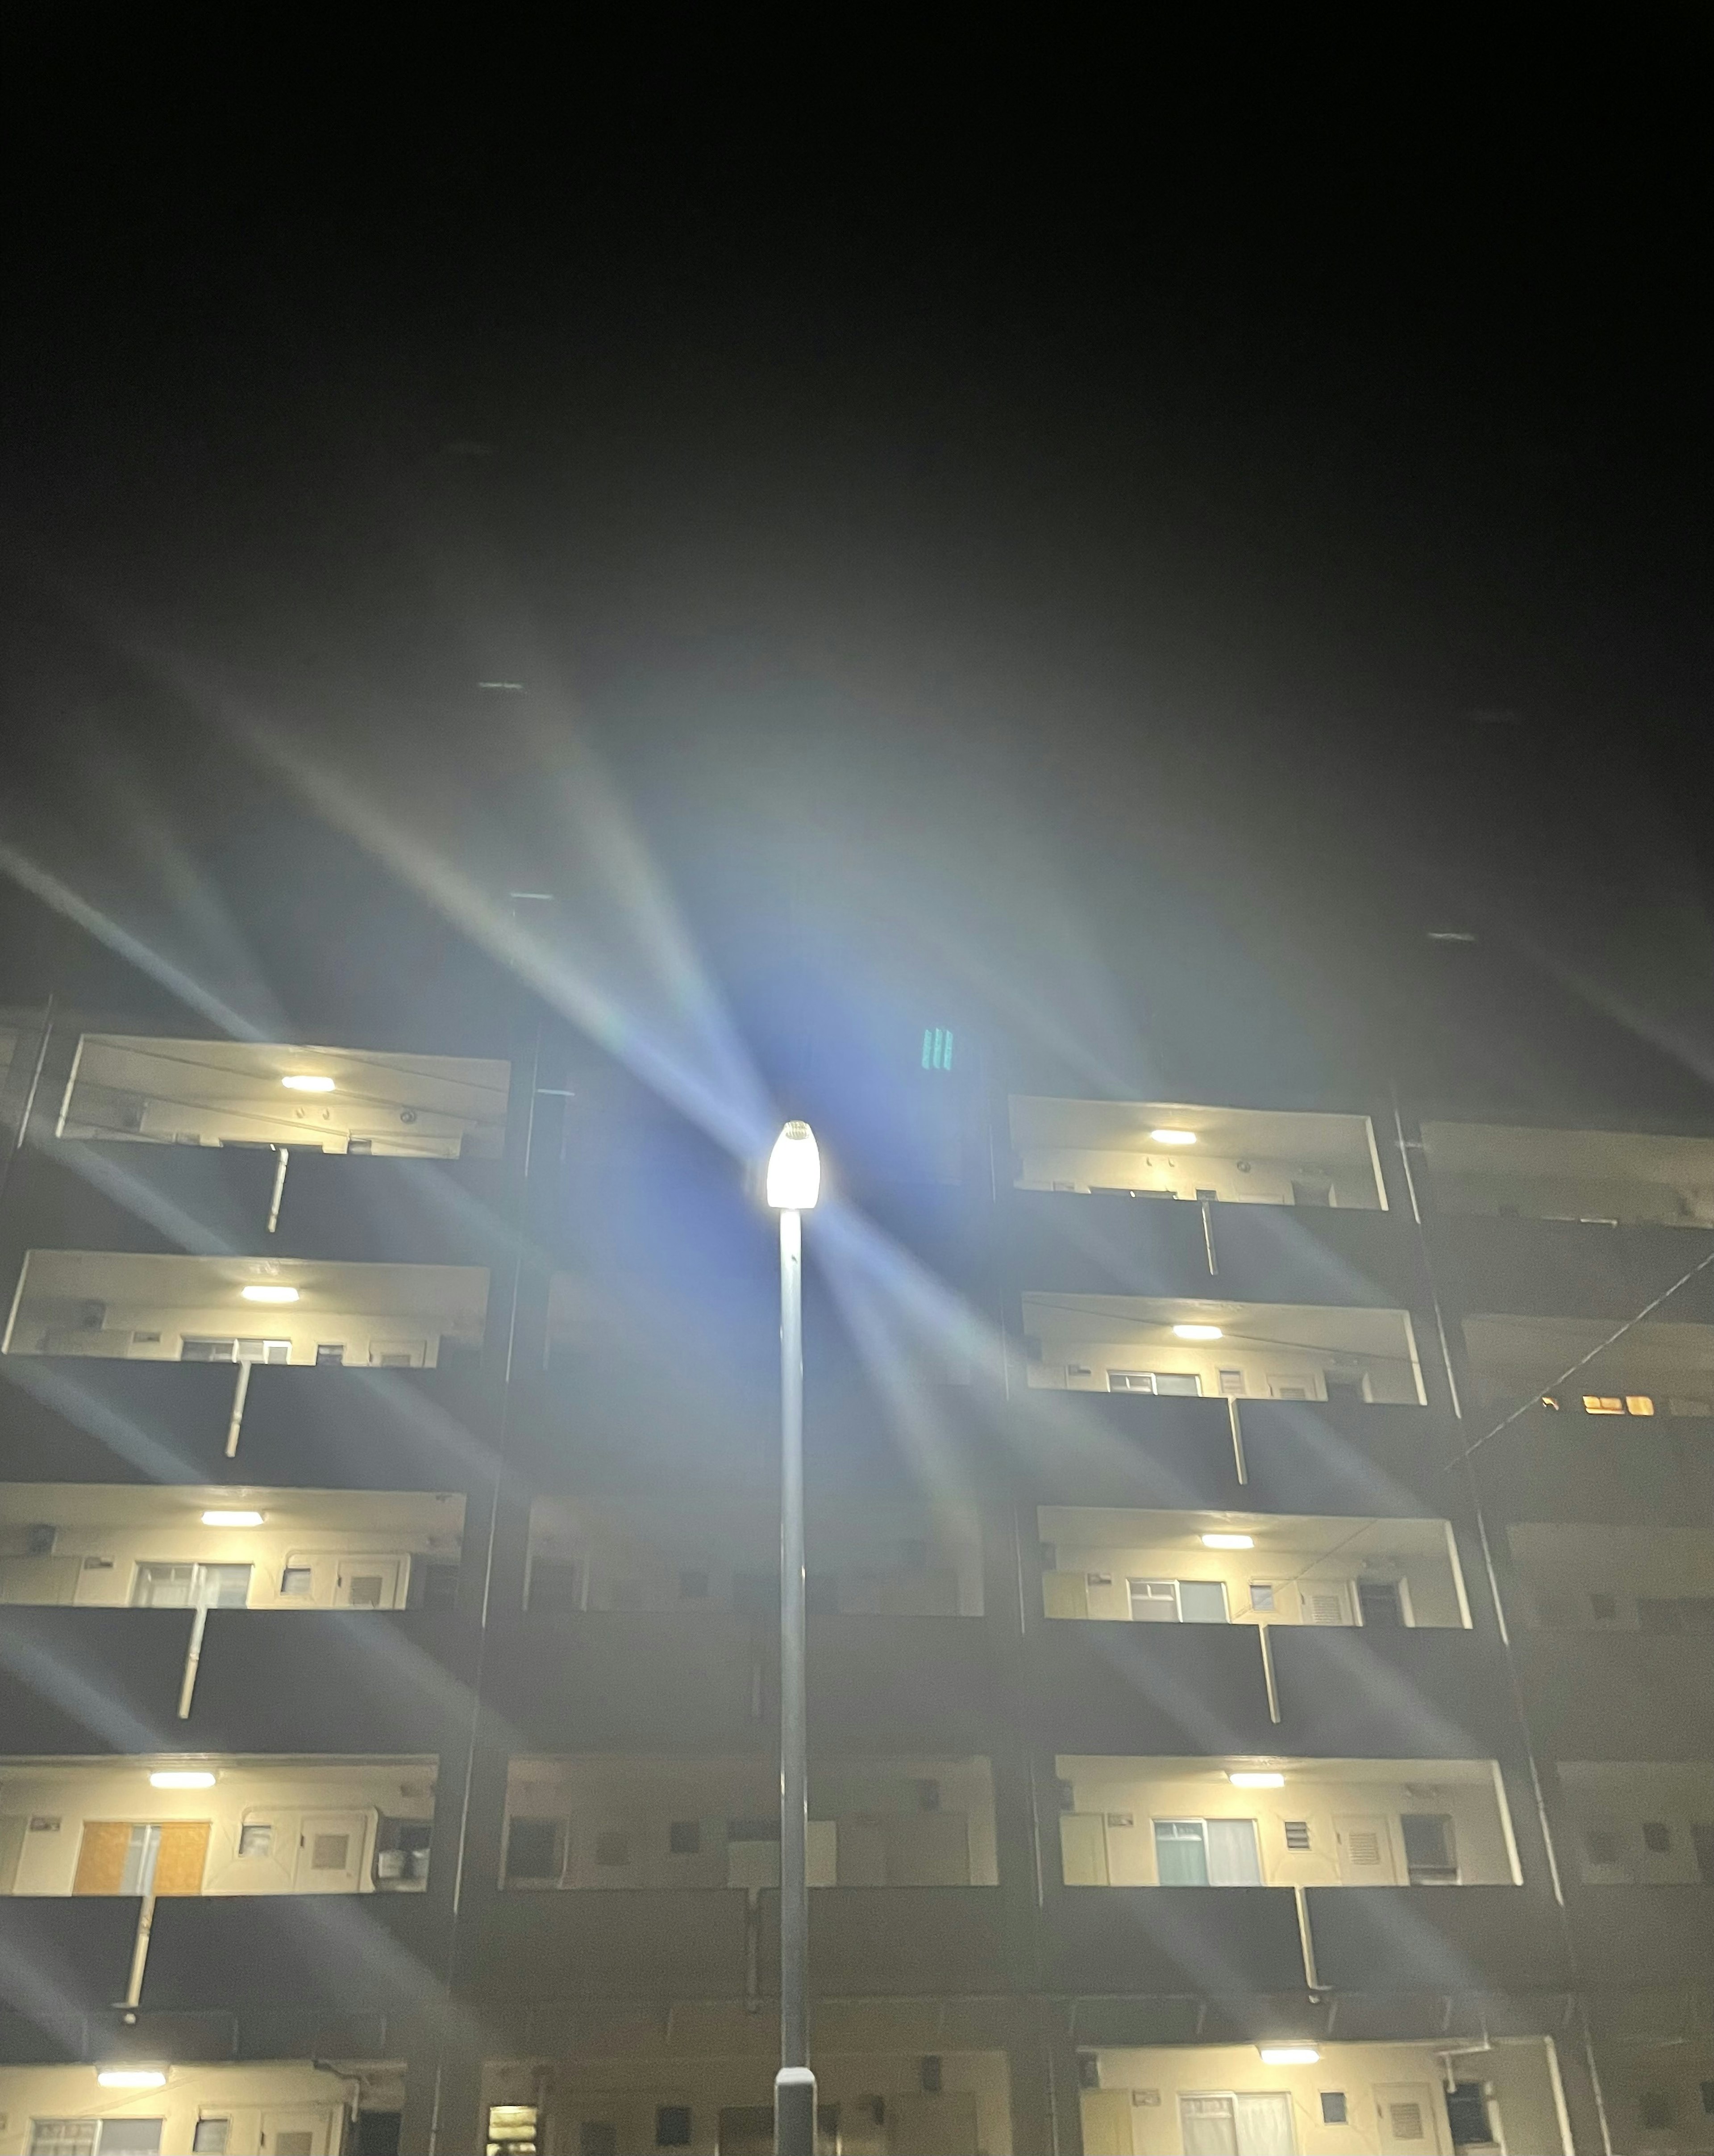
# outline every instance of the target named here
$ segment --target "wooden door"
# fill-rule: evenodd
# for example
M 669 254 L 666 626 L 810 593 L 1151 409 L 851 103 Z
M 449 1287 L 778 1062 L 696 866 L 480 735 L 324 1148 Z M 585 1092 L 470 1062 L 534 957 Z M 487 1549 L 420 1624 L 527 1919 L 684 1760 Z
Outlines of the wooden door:
M 132 1841 L 132 1822 L 86 1821 L 84 1826 L 72 1890 L 74 1895 L 119 1895 L 123 1890 L 124 1876 Z
M 209 1821 L 184 1821 L 163 1824 L 160 1829 L 160 1845 L 155 1866 L 153 1890 L 157 1895 L 184 1896 L 201 1894 L 210 1835 Z

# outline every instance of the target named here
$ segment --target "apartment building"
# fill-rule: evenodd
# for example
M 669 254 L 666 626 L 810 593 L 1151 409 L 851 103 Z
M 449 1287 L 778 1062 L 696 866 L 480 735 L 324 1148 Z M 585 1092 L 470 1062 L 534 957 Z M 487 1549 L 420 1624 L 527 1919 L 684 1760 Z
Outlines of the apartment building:
M 911 1172 L 877 1180 L 823 1118 L 841 1194 L 808 1224 L 812 1975 L 823 2145 L 831 2156 L 1469 2156 L 1714 2149 L 1714 1135 L 1511 1127 L 1447 1108 L 1074 1099 L 994 1052 L 972 1070 L 945 1043 L 902 1068 Z M 777 1947 L 777 1562 L 770 1235 L 729 1161 L 696 1149 L 532 1017 L 506 1038 L 236 1044 L 64 1006 L 7 1014 L 0 1442 L 0 2153 L 758 2154 L 770 2146 Z

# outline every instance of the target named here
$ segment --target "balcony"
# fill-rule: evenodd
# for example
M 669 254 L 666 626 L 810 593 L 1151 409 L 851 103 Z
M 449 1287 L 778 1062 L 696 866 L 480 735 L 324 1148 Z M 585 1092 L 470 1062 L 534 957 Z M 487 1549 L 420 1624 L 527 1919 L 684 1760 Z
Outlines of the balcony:
M 1065 1620 L 1348 1627 L 1361 1625 L 1373 1630 L 1463 1628 L 1469 1624 L 1455 1545 L 1445 1521 L 1275 1514 L 1239 1510 L 1177 1511 L 1042 1506 L 1036 1515 L 1044 1568 L 1043 1600 L 1046 1616 Z
M 778 1527 L 777 1503 L 751 1505 L 711 1490 L 699 1493 L 676 1518 L 670 1511 L 592 1496 L 538 1499 L 531 1509 L 528 1604 L 531 1615 L 568 1615 L 576 1613 L 674 1613 L 694 1618 L 731 1614 L 777 1622 Z M 983 1551 L 979 1518 L 966 1507 L 844 1502 L 834 1505 L 811 1496 L 807 1521 L 809 1609 L 815 1616 L 939 1617 L 980 1616 L 983 1612 Z
M 9 1760 L 1 1774 L 5 1816 L 27 1824 L 6 1856 L 10 1894 L 24 1897 L 70 1897 L 73 1902 L 152 1894 L 163 1897 L 283 1897 L 307 1895 L 423 1896 L 426 1886 L 437 1762 L 433 1757 L 348 1758 L 234 1757 L 183 1751 L 104 1759 Z
M 1475 2025 L 1467 2052 L 1446 2043 L 1313 2042 L 1294 2061 L 1266 2057 L 1260 2044 L 1197 2044 L 1103 2048 L 1081 2054 L 1084 2148 L 1130 2151 L 1149 2145 L 1133 2132 L 1133 2112 L 1148 2114 L 1173 2138 L 1155 2146 L 1296 2148 L 1293 2120 L 1307 2128 L 1311 2148 L 1371 2148 L 1475 2150 L 1505 2146 L 1543 2156 L 1569 2156 L 1560 2123 L 1557 2069 L 1547 2040 L 1537 2036 L 1490 2041 Z
M 1092 1622 L 1051 1624 L 1037 1629 L 1025 1648 L 1029 1711 L 1038 1740 L 1063 1752 L 1092 1752 L 1111 1745 L 1141 1753 L 1250 1752 L 1271 1748 L 1280 1739 L 1270 1717 L 1260 1642 L 1249 1626 Z
M 464 1497 L 446 1493 L 284 1490 L 250 1484 L 150 1485 L 0 1483 L 0 1604 L 99 1608 L 276 1609 L 297 1614 L 320 1609 L 450 1609 L 457 1582 Z
M 1016 1187 L 1000 1208 L 1008 1270 L 1034 1288 L 1083 1294 L 1199 1294 L 1208 1281 L 1239 1296 L 1352 1303 L 1420 1301 L 1417 1253 L 1388 1219 L 1368 1122 L 1360 1116 L 1188 1108 L 1182 1106 L 1014 1099 L 1012 1106 Z
M 1615 1423 L 1615 1437 L 1624 1437 L 1626 1423 L 1682 1418 L 1706 1419 L 1714 1410 L 1714 1323 L 1649 1322 L 1635 1324 L 1609 1346 L 1612 1327 L 1598 1319 L 1483 1313 L 1464 1319 L 1465 1342 L 1480 1403 L 1496 1417 L 1524 1404 L 1541 1402 L 1547 1409 Z
M 1429 1122 L 1421 1127 L 1429 1189 L 1442 1214 L 1492 1219 L 1519 1219 L 1556 1225 L 1640 1226 L 1714 1229 L 1714 1138 Z
M 437 1159 L 499 1157 L 505 1137 L 510 1072 L 505 1063 L 487 1060 L 315 1046 L 89 1034 L 82 1038 L 55 1136 L 65 1139 L 195 1147 L 283 1146 L 345 1154 Z
M 451 1615 L 424 1611 L 325 1610 L 300 1613 L 276 1610 L 212 1610 L 207 1617 L 187 1719 L 177 1725 L 181 1741 L 221 1752 L 343 1753 L 381 1750 L 438 1751 L 470 1716 L 478 1640 L 475 1628 Z
M 1706 2146 L 1707 2092 L 1714 2084 L 1714 2040 L 1703 2029 L 1674 2036 L 1657 2025 L 1645 2037 L 1639 2030 L 1627 2041 L 1615 2030 L 1609 2041 L 1596 2042 L 1596 2061 L 1602 2087 L 1604 2112 L 1616 2156 L 1645 2156 L 1669 2143 L 1668 2136 L 1683 2135 L 1678 2145 L 1694 2145 L 1691 2138 L 1701 2131 Z
M 1511 1734 L 1512 1709 L 1503 1677 L 1491 1664 L 1479 1657 L 1471 1635 L 1462 1629 L 1275 1625 L 1269 1630 L 1281 1724 L 1273 1741 L 1289 1751 L 1338 1757 L 1429 1757 L 1454 1759 L 1490 1755 L 1502 1748 Z
M 1385 1202 L 1371 1126 L 1366 1116 L 1014 1096 L 1009 1106 L 1018 1188 L 1047 1193 L 1154 1197 L 1314 1211 L 1384 1209 Z
M 242 2014 L 265 2010 L 405 2017 L 429 2008 L 444 1979 L 449 1944 L 445 1912 L 421 1897 L 335 1894 L 252 1899 L 162 1898 L 156 1905 L 141 1999 L 145 2010 L 181 2013 L 218 2007 Z
M 1714 1887 L 1714 1761 L 1699 1760 L 1632 1761 L 1562 1761 L 1557 1768 L 1573 1845 L 1563 1868 L 1591 1890 L 1625 1887 L 1682 1889 L 1692 1902 L 1698 1889 Z
M 501 1883 L 511 1892 L 588 1896 L 637 1889 L 663 1892 L 730 1887 L 759 1891 L 778 1882 L 778 1778 L 769 1758 L 656 1755 L 515 1758 L 511 1764 Z M 986 1758 L 942 1757 L 812 1762 L 808 1871 L 812 1886 L 893 1889 L 994 1885 L 998 1876 L 992 1779 Z
M 503 1894 L 480 1903 L 471 1938 L 460 1955 L 460 1982 L 485 2002 L 523 2005 L 588 1996 L 668 1994 L 675 1998 L 739 1999 L 746 1993 L 747 1898 L 742 1892 L 723 1887 L 634 1890 L 577 1896 Z
M 1470 1885 L 1433 1892 L 1400 1886 L 1310 1889 L 1306 1897 L 1317 1981 L 1334 1990 L 1486 1992 L 1548 1989 L 1569 1981 L 1569 1971 L 1555 1909 L 1548 1899 L 1516 1885 Z
M 1043 1919 L 1047 1983 L 1050 1989 L 1090 1994 L 1275 1993 L 1301 1990 L 1306 1982 L 1294 1897 L 1288 1889 L 1250 1885 L 1214 1893 L 1189 1887 L 1115 1887 L 1099 1894 L 1070 1891 L 1049 1898 Z
M 33 2027 L 61 2033 L 75 2047 L 82 2031 L 71 2025 L 78 2015 L 101 2012 L 126 1994 L 141 1902 L 136 1895 L 68 1903 L 59 1896 L 0 1894 L 0 2001 Z
M 1530 1722 L 1550 1753 L 1561 1758 L 1714 1758 L 1714 1661 L 1706 1637 L 1671 1637 L 1632 1630 L 1523 1631 L 1514 1637 L 1513 1650 L 1523 1681 Z
M 363 2132 L 372 2132 L 403 2106 L 404 2077 L 398 2063 L 337 2054 L 351 2080 L 334 2080 L 306 2041 L 300 2056 L 229 2063 L 182 2048 L 185 2020 L 176 2015 L 167 2025 L 179 2042 L 156 2038 L 154 2049 L 141 2046 L 162 2023 L 147 2016 L 118 2028 L 119 2041 L 84 2052 L 85 2063 L 0 2068 L 0 2103 L 9 2117 L 31 2122 L 31 2149 L 53 2149 L 74 2155 L 123 2150 L 177 2152 L 219 2148 L 275 2153 L 296 2146 L 318 2152 L 363 2148 L 347 2138 L 346 2093 L 354 2082 L 362 2087 Z M 165 2067 L 165 2087 L 141 2091 L 100 2086 L 96 2061 Z M 232 2022 L 224 2018 L 224 2042 L 232 2042 Z
M 187 1610 L 35 1608 L 8 1609 L 0 1634 L 0 1749 L 8 1755 L 124 1753 L 168 1745 L 180 1727 L 176 1717 L 193 1619 Z
M 1061 1756 L 1059 1759 L 1058 1871 L 1067 1889 L 1091 1893 L 1183 1887 L 1202 1892 L 1240 1887 L 1393 1888 L 1454 1890 L 1516 1883 L 1517 1871 L 1499 1774 L 1491 1759 L 1286 1758 L 1278 1754 L 1167 1757 Z
M 772 2145 L 772 2063 L 764 2049 L 728 2034 L 723 2051 L 704 2049 L 694 2056 L 670 2041 L 567 2059 L 552 2052 L 488 2062 L 480 2090 L 490 2145 L 504 2148 L 521 2124 L 557 2150 L 650 2150 L 675 2145 L 748 2155 Z M 836 2007 L 818 2016 L 817 2099 L 824 2143 L 871 2156 L 887 2147 L 957 2156 L 1016 2148 L 1005 2051 L 943 2049 L 927 2055 L 933 2071 L 926 2074 L 921 2042 L 946 2043 L 946 2027 L 901 2006 L 888 2014 L 885 2029 L 846 2020 Z
M 327 1263 L 272 1257 L 203 1257 L 37 1249 L 28 1253 L 4 1352 L 74 1361 L 173 1362 L 335 1368 L 433 1368 L 445 1360 L 480 1350 L 489 1277 L 482 1268 L 434 1265 Z
M 1022 1299 L 1029 1387 L 1052 1391 L 1126 1393 L 1162 1397 L 1420 1405 L 1425 1399 L 1411 1320 L 1406 1311 L 1088 1294 L 1030 1292 Z

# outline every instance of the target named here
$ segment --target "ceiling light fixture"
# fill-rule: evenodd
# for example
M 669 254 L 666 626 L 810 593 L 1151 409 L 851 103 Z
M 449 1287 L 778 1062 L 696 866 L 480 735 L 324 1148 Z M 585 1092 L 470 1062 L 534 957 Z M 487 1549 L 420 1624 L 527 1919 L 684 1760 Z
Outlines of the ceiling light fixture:
M 264 1524 L 264 1516 L 261 1511 L 244 1509 L 218 1509 L 204 1510 L 201 1515 L 201 1523 L 207 1527 L 254 1527 Z
M 1223 1336 L 1222 1328 L 1217 1325 L 1198 1323 L 1176 1323 L 1171 1327 L 1174 1337 L 1187 1341 L 1210 1341 L 1220 1339 Z
M 336 1081 L 331 1076 L 309 1074 L 295 1074 L 283 1076 L 280 1082 L 285 1089 L 300 1092 L 321 1094 L 329 1093 L 336 1090 Z
M 213 1771 L 205 1768 L 155 1770 L 149 1774 L 149 1786 L 157 1789 L 199 1789 L 214 1787 L 218 1778 Z
M 1233 1787 L 1244 1789 L 1277 1789 L 1285 1786 L 1284 1773 L 1275 1770 L 1239 1770 L 1229 1772 L 1227 1779 Z
M 1184 1147 L 1195 1145 L 1198 1142 L 1197 1134 L 1183 1129 L 1163 1127 L 1152 1130 L 1149 1135 L 1152 1141 L 1159 1144 Z
M 1208 1548 L 1238 1550 L 1254 1548 L 1254 1537 L 1242 1532 L 1203 1532 L 1200 1537 L 1201 1543 Z
M 168 2074 L 160 2067 L 112 2067 L 98 2068 L 96 2077 L 98 2085 L 105 2088 L 142 2090 L 165 2087 Z
M 247 1301 L 266 1304 L 291 1304 L 299 1301 L 299 1291 L 295 1287 L 279 1285 L 253 1284 L 244 1286 L 241 1291 L 241 1297 Z
M 1305 2044 L 1283 2045 L 1262 2045 L 1258 2047 L 1261 2063 L 1270 2066 L 1314 2066 L 1320 2062 L 1321 2054 L 1315 2046 Z

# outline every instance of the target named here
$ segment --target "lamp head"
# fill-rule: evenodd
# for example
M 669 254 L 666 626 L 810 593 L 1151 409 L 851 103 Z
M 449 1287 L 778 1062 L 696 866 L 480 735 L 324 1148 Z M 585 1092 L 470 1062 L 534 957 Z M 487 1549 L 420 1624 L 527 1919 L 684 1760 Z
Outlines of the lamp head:
M 820 1178 L 819 1152 L 810 1126 L 800 1120 L 787 1122 L 772 1149 L 766 1173 L 766 1201 L 775 1210 L 803 1211 L 813 1209 L 819 1199 Z

